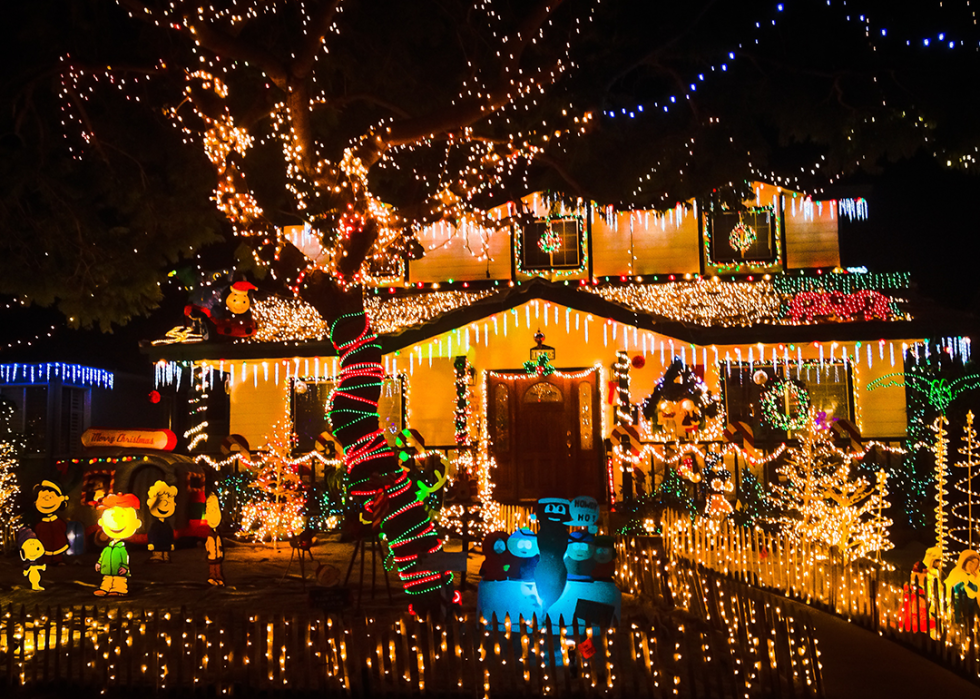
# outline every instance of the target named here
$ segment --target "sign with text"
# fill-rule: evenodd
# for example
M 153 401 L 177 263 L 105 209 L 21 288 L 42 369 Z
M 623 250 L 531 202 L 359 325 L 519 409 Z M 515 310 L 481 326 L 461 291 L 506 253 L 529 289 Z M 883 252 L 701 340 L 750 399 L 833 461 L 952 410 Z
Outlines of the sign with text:
M 137 430 L 89 428 L 82 434 L 81 441 L 84 447 L 136 448 L 171 451 L 175 448 L 177 440 L 175 433 L 168 429 L 148 430 Z

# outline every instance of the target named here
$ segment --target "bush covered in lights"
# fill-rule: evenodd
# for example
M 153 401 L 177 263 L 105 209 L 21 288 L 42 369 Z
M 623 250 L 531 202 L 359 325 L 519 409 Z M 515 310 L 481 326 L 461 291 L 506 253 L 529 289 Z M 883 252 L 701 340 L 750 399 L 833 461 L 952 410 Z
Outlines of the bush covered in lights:
M 663 511 L 669 509 L 689 514 L 692 518 L 698 513 L 695 504 L 690 495 L 690 484 L 680 476 L 675 468 L 670 468 L 663 482 L 659 484 L 652 494 L 642 493 L 633 498 L 625 500 L 617 504 L 616 511 L 626 521 L 618 529 L 618 533 L 625 535 L 632 534 L 651 534 L 660 533 L 660 524 Z

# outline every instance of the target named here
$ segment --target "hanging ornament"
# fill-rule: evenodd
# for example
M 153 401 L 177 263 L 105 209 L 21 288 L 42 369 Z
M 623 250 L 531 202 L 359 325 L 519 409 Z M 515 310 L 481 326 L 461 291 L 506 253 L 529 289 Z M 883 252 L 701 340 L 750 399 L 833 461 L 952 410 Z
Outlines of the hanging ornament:
M 541 235 L 538 241 L 538 246 L 541 251 L 547 254 L 551 254 L 557 252 L 561 249 L 561 237 L 558 232 L 550 229 Z
M 635 355 L 631 360 L 632 367 L 638 369 L 642 369 L 645 365 L 645 358 L 641 355 Z
M 763 370 L 758 370 L 753 374 L 752 379 L 755 384 L 760 386 L 765 384 L 769 378 L 767 373 Z
M 806 424 L 811 402 L 808 392 L 800 383 L 792 380 L 776 380 L 770 383 L 770 388 L 763 393 L 760 400 L 760 406 L 763 416 L 767 422 L 775 428 L 782 431 L 793 431 L 802 429 Z M 788 407 L 794 400 L 796 404 L 796 409 L 793 415 L 788 414 Z M 783 411 L 782 406 L 785 399 L 787 410 Z
M 744 256 L 745 252 L 757 241 L 758 237 L 757 233 L 754 228 L 739 221 L 732 229 L 729 234 L 729 243 L 733 250 Z
M 297 380 L 294 385 L 294 392 L 297 394 L 305 394 L 308 388 L 307 384 L 301 380 Z

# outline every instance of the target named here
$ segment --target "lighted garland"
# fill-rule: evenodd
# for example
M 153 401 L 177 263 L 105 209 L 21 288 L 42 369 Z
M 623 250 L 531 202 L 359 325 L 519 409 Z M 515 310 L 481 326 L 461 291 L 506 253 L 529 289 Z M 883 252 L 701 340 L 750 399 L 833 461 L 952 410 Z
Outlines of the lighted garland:
M 547 377 L 551 375 L 555 372 L 555 368 L 551 363 L 547 355 L 542 353 L 538 356 L 537 360 L 528 360 L 524 362 L 524 369 L 528 375 L 537 375 L 541 377 Z
M 469 418 L 472 393 L 469 380 L 472 370 L 469 361 L 466 356 L 459 356 L 454 361 L 454 380 L 456 399 L 454 407 L 454 419 L 455 441 L 458 446 L 466 446 L 469 441 Z
M 561 236 L 555 231 L 549 228 L 546 232 L 542 234 L 538 240 L 538 246 L 541 251 L 547 254 L 551 254 L 557 252 L 561 249 Z
M 733 250 L 738 251 L 740 255 L 744 255 L 747 250 L 758 240 L 758 235 L 754 228 L 741 222 L 733 227 L 729 234 L 729 243 Z

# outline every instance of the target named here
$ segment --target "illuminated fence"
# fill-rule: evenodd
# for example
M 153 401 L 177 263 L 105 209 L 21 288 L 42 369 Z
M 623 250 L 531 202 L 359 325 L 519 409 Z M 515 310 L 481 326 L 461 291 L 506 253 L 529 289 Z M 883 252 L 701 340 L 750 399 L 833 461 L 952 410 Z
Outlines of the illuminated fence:
M 620 629 L 605 631 L 514 622 L 479 624 L 471 613 L 439 624 L 416 617 L 377 618 L 306 615 L 140 611 L 92 607 L 28 612 L 8 606 L 0 621 L 0 685 L 29 692 L 41 687 L 68 684 L 72 687 L 180 693 L 193 688 L 207 688 L 218 695 L 241 692 L 325 692 L 358 697 L 427 693 L 445 696 L 557 695 L 659 697 L 822 696 L 815 644 L 807 625 L 764 603 L 761 591 L 745 598 L 735 582 L 701 575 L 674 565 L 667 584 L 674 599 L 685 603 L 683 614 L 660 598 L 658 624 L 622 624 Z M 644 554 L 626 562 L 620 572 L 643 588 L 634 590 L 645 597 L 659 588 L 646 585 L 659 575 L 643 569 Z
M 837 614 L 852 622 L 888 637 L 913 646 L 932 659 L 980 682 L 980 626 L 976 600 L 957 596 L 948 606 L 941 583 L 933 578 L 921 588 L 907 584 L 898 576 L 881 571 L 877 565 L 859 562 L 846 566 L 832 556 L 827 547 L 813 541 L 801 541 L 730 523 L 694 518 L 668 510 L 663 519 L 663 544 L 668 560 L 698 565 L 749 585 L 770 589 L 805 603 Z

